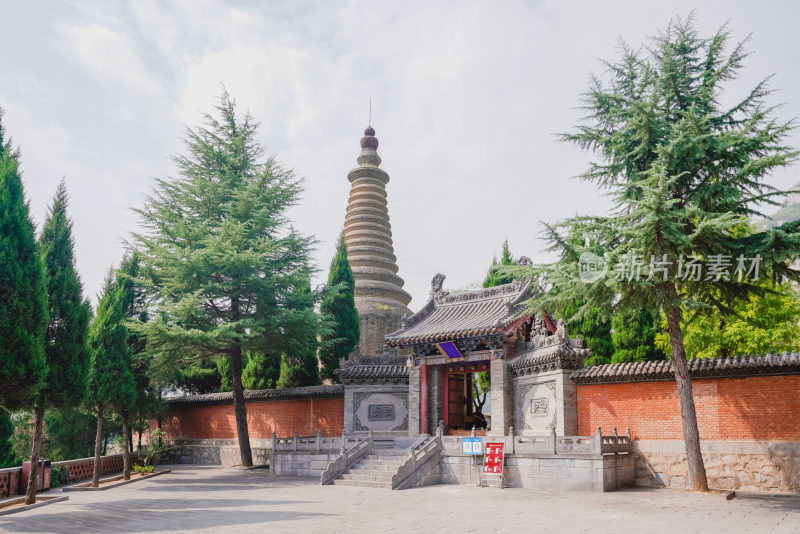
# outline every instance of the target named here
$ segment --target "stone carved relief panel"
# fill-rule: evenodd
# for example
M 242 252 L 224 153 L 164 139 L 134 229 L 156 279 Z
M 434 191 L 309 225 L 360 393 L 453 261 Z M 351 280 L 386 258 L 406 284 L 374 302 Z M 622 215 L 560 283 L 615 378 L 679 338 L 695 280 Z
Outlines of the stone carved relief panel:
M 529 434 L 551 434 L 557 423 L 558 414 L 557 406 L 559 405 L 555 381 L 547 381 L 538 383 L 521 385 L 518 390 L 519 394 L 516 404 L 515 424 L 517 428 Z
M 394 404 L 372 404 L 368 406 L 368 421 L 394 421 L 395 417 L 396 417 Z
M 547 398 L 533 398 L 531 401 L 531 415 L 534 417 L 546 417 L 549 409 L 549 403 Z
M 381 393 L 355 392 L 353 399 L 354 404 L 353 415 L 353 429 L 357 431 L 396 431 L 408 429 L 408 393 Z

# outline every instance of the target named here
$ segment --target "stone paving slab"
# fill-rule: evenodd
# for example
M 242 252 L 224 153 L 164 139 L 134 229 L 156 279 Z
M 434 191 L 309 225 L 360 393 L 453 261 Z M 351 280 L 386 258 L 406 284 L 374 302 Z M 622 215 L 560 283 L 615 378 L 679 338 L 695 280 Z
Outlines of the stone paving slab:
M 68 501 L 0 518 L 0 532 L 72 533 L 195 532 L 220 534 L 229 532 L 330 533 L 470 532 L 647 533 L 759 533 L 797 534 L 800 530 L 800 495 L 742 494 L 727 502 L 724 497 L 690 494 L 671 489 L 632 489 L 609 493 L 589 492 L 549 492 L 544 490 L 481 488 L 472 486 L 440 485 L 401 491 L 354 487 L 320 486 L 316 479 L 272 477 L 265 470 L 243 471 L 215 467 L 171 466 L 172 473 L 104 492 L 71 493 Z

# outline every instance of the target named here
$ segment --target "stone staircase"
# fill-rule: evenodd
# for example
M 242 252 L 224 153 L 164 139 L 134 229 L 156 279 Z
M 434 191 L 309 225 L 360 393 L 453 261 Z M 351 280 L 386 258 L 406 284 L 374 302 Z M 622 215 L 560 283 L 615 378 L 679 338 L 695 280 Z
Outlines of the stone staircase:
M 409 450 L 403 449 L 375 448 L 355 464 L 333 480 L 333 485 L 367 487 L 391 489 L 392 478 L 397 472 L 399 468 L 409 456 Z

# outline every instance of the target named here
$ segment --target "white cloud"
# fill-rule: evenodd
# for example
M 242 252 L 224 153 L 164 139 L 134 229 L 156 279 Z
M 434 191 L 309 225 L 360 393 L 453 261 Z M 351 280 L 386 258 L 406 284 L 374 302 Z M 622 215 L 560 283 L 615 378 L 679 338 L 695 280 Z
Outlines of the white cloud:
M 9 129 L 25 146 L 26 181 L 45 180 L 28 188 L 37 206 L 44 206 L 61 175 L 66 173 L 75 208 L 79 266 L 92 293 L 100 287 L 105 267 L 119 260 L 121 239 L 136 226 L 126 207 L 140 203 L 152 177 L 173 173 L 168 157 L 181 149 L 182 124 L 197 125 L 200 112 L 211 110 L 223 82 L 238 102 L 262 124 L 261 140 L 281 161 L 307 178 L 303 203 L 291 211 L 296 227 L 321 241 L 316 257 L 323 280 L 343 218 L 349 185 L 345 175 L 354 166 L 370 96 L 385 169 L 390 173 L 389 206 L 399 265 L 416 309 L 424 304 L 432 274 L 444 271 L 452 287 L 480 280 L 503 239 L 508 237 L 515 253 L 544 259 L 538 224 L 581 213 L 602 213 L 608 202 L 590 185 L 569 179 L 584 169 L 589 155 L 555 141 L 554 133 L 569 130 L 581 114 L 574 108 L 599 57 L 613 57 L 619 35 L 636 45 L 663 27 L 673 14 L 686 15 L 695 5 L 701 32 L 710 33 L 731 16 L 736 38 L 753 30 L 755 54 L 747 61 L 741 88 L 775 71 L 786 118 L 800 115 L 800 58 L 794 53 L 799 41 L 793 25 L 799 6 L 788 1 L 768 11 L 754 3 L 728 4 L 723 8 L 711 1 L 658 4 L 631 1 L 591 2 L 326 3 L 244 4 L 201 0 L 168 2 L 141 0 L 129 3 L 77 3 L 47 18 L 15 5 L 18 25 L 0 36 L 0 45 L 7 49 L 23 35 L 35 43 L 50 42 L 50 50 L 32 46 L 7 59 L 9 65 L 0 76 L 0 104 L 8 108 Z M 776 174 L 772 182 L 785 187 L 798 180 L 795 168 Z
M 63 52 L 66 57 L 77 62 L 86 72 L 97 80 L 111 85 L 123 86 L 131 92 L 141 93 L 146 97 L 153 97 L 161 94 L 161 89 L 153 74 L 144 63 L 134 45 L 127 37 L 100 23 L 87 23 L 65 22 L 57 28 L 59 37 L 64 40 L 65 45 Z

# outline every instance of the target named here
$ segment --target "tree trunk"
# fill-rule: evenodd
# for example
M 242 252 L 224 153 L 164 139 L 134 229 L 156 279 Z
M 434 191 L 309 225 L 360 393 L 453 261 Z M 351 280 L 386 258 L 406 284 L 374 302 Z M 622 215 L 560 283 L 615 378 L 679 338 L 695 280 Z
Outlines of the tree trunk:
M 671 362 L 675 375 L 681 410 L 683 435 L 687 457 L 689 478 L 688 488 L 693 491 L 708 491 L 708 486 L 700 444 L 699 432 L 692 388 L 680 324 L 680 312 L 677 307 L 673 307 L 668 310 L 667 315 L 668 330 L 672 352 Z
M 128 419 L 127 415 L 122 415 L 123 457 L 123 480 L 130 480 L 130 456 L 129 452 L 130 436 L 129 432 Z
M 95 444 L 95 452 L 93 474 L 92 483 L 92 487 L 98 487 L 99 483 L 101 467 L 101 456 L 103 441 L 102 432 L 103 434 L 103 409 L 100 405 L 97 412 L 97 426 Z
M 30 474 L 26 491 L 26 495 L 25 504 L 34 504 L 36 500 L 36 495 L 38 476 L 38 463 L 40 455 L 43 430 L 44 406 L 42 402 L 38 402 L 35 408 L 35 420 L 34 433 L 32 445 Z
M 252 467 L 252 454 L 249 439 L 249 434 L 247 422 L 245 402 L 243 393 L 242 376 L 242 351 L 240 345 L 234 345 L 231 350 L 232 368 L 233 404 L 235 414 L 241 461 L 241 465 L 245 467 Z

